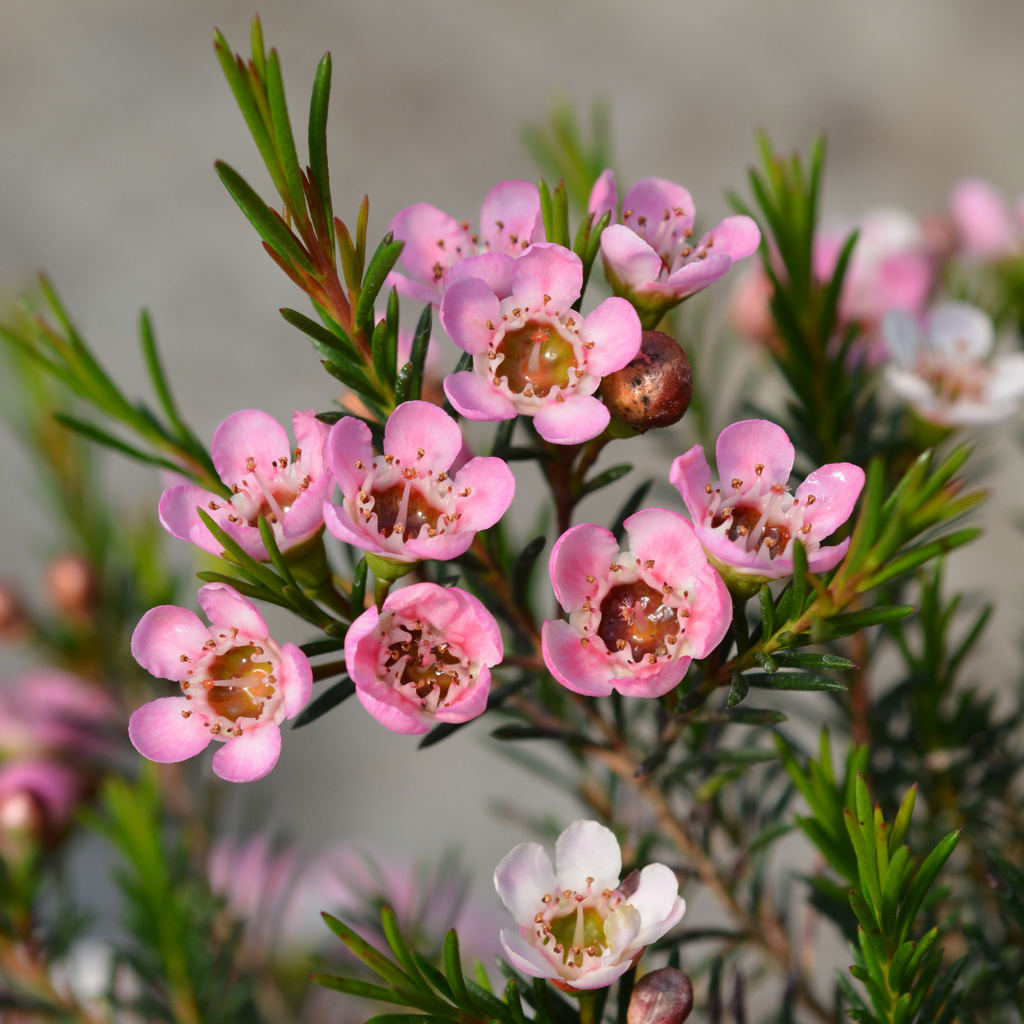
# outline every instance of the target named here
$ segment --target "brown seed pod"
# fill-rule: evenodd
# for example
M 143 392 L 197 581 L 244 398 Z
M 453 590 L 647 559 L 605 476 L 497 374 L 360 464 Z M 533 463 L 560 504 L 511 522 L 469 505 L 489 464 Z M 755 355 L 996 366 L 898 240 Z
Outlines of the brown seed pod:
M 683 971 L 668 966 L 645 975 L 637 982 L 633 990 L 627 1012 L 627 1024 L 683 1024 L 693 1008 L 693 991 L 690 979 Z
M 692 394 L 692 371 L 685 351 L 671 336 L 657 331 L 645 331 L 642 336 L 641 347 L 634 359 L 623 368 L 602 378 L 600 393 L 611 414 L 638 431 L 667 427 L 679 421 L 688 409 Z

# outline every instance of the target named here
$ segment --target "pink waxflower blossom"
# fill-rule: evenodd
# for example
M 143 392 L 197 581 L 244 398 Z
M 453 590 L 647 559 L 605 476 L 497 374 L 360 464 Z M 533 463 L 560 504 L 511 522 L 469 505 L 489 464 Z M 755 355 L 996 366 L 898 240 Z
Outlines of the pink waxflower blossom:
M 695 207 L 687 189 L 661 178 L 646 178 L 633 185 L 622 202 L 621 224 L 612 223 L 601 235 L 601 250 L 607 281 L 615 294 L 627 298 L 639 312 L 644 329 L 653 329 L 667 310 L 726 275 L 734 262 L 755 252 L 760 242 L 760 230 L 750 217 L 739 215 L 727 217 L 697 242 L 692 241 Z M 593 211 L 609 209 L 615 193 L 614 180 L 606 170 L 594 187 L 589 205 Z
M 198 593 L 199 603 L 212 625 L 208 628 L 188 609 L 167 605 L 153 608 L 143 616 L 132 637 L 132 655 L 151 675 L 179 682 L 184 695 L 157 699 L 134 711 L 129 723 L 129 736 L 136 749 L 150 760 L 163 763 L 182 761 L 202 751 L 214 738 L 225 745 L 212 757 L 215 774 L 230 782 L 255 781 L 272 771 L 281 750 L 280 721 L 294 717 L 306 706 L 312 691 L 312 673 L 307 658 L 294 643 L 279 644 L 269 637 L 265 622 L 253 604 L 226 584 L 214 583 L 203 586 Z
M 258 516 L 264 514 L 271 526 L 280 551 L 285 552 L 312 541 L 323 527 L 322 507 L 334 485 L 327 468 L 324 449 L 330 427 L 316 419 L 314 409 L 294 412 L 293 427 L 297 445 L 293 450 L 285 429 L 266 412 L 246 409 L 235 413 L 222 422 L 213 435 L 211 455 L 219 477 L 233 492 L 230 500 L 193 485 L 178 485 L 164 492 L 159 503 L 160 522 L 174 537 L 191 541 L 208 553 L 220 555 L 222 548 L 197 515 L 196 506 L 200 506 L 255 559 L 266 560 L 268 556 L 258 529 Z
M 515 478 L 507 464 L 497 457 L 471 457 L 453 476 L 451 468 L 464 448 L 459 424 L 435 405 L 418 400 L 401 404 L 389 418 L 384 431 L 383 455 L 373 453 L 370 430 L 362 421 L 346 416 L 332 427 L 328 445 L 329 466 L 344 495 L 340 506 L 325 501 L 322 511 L 330 534 L 372 554 L 407 563 L 425 559 L 448 560 L 466 552 L 477 530 L 492 526 L 506 512 L 515 494 Z
M 13 760 L 0 766 L 0 807 L 5 807 L 18 798 L 28 798 L 41 813 L 43 834 L 53 838 L 70 824 L 74 811 L 92 783 L 87 776 L 63 763 L 44 759 L 33 760 Z
M 676 687 L 683 678 L 693 657 L 705 658 L 722 640 L 732 619 L 732 602 L 719 574 L 709 563 L 690 523 L 677 513 L 661 509 L 645 509 L 625 520 L 626 546 L 621 552 L 613 533 L 590 523 L 571 528 L 557 541 L 550 558 L 550 572 L 556 595 L 570 620 L 546 620 L 542 630 L 543 655 L 551 674 L 570 690 L 593 696 L 607 696 L 613 689 L 630 696 L 658 697 Z
M 1018 198 L 1015 207 L 1011 207 L 1005 196 L 987 181 L 977 178 L 969 178 L 959 182 L 953 189 L 950 206 L 955 228 L 965 256 L 980 260 L 999 259 L 1021 251 L 1024 246 L 1024 195 Z
M 600 174 L 593 187 L 588 201 L 588 213 L 593 215 L 593 224 L 597 223 L 607 212 L 610 216 L 610 223 L 616 223 L 618 212 L 618 197 L 617 184 L 614 172 L 610 168 L 605 170 Z
M 679 895 L 676 874 L 664 864 L 650 864 L 619 882 L 622 867 L 620 846 L 611 830 L 593 821 L 576 821 L 563 831 L 556 842 L 554 866 L 544 848 L 536 843 L 520 843 L 501 861 L 494 874 L 495 887 L 519 928 L 501 930 L 501 942 L 512 967 L 530 976 L 550 979 L 563 990 L 592 990 L 609 986 L 639 959 L 647 945 L 661 938 L 682 919 L 687 905 Z
M 432 583 L 419 583 L 391 592 L 379 612 L 372 606 L 351 624 L 345 639 L 346 666 L 361 703 L 379 722 L 396 733 L 412 734 L 427 732 L 433 722 L 464 723 L 486 710 L 492 667 L 503 659 L 501 633 L 495 619 L 475 597 L 455 587 L 446 588 Z
M 793 574 L 792 544 L 795 538 L 804 544 L 810 571 L 820 573 L 837 566 L 849 546 L 849 538 L 832 547 L 822 547 L 822 542 L 846 522 L 853 510 L 865 480 L 863 469 L 848 463 L 827 464 L 812 472 L 791 496 L 789 482 L 796 453 L 783 428 L 764 420 L 748 420 L 730 424 L 719 436 L 715 451 L 720 480 L 713 483 L 702 446 L 696 445 L 673 462 L 670 479 L 684 499 L 702 546 L 733 592 L 749 596 L 765 582 Z
M 532 241 L 543 240 L 544 234 L 538 186 L 529 181 L 511 180 L 497 184 L 486 196 L 481 209 L 479 234 L 472 234 L 469 221 L 459 221 L 435 207 L 425 203 L 418 203 L 399 212 L 392 220 L 391 227 L 395 239 L 406 242 L 398 263 L 405 273 L 391 272 L 386 285 L 397 287 L 399 295 L 421 302 L 439 303 L 444 291 L 455 277 L 450 271 L 460 261 L 472 256 L 501 253 L 514 257 L 526 250 Z
M 990 425 L 1007 418 L 1015 412 L 1024 393 L 1024 354 L 1017 352 L 991 358 L 996 336 L 991 318 L 980 308 L 964 302 L 945 302 L 936 306 L 920 319 L 902 311 L 892 311 L 883 322 L 883 332 L 892 359 L 886 370 L 886 378 L 892 390 L 912 406 L 920 418 L 944 427 L 977 427 Z
M 640 321 L 632 307 L 622 298 L 608 298 L 585 318 L 571 308 L 583 290 L 582 260 L 567 248 L 538 242 L 516 259 L 495 256 L 494 265 L 500 272 L 488 277 L 467 276 L 450 284 L 440 307 L 440 321 L 456 345 L 473 355 L 474 368 L 447 376 L 444 387 L 451 404 L 469 419 L 490 421 L 511 419 L 518 415 L 532 416 L 537 430 L 545 440 L 560 444 L 577 444 L 599 435 L 610 422 L 609 411 L 594 395 L 603 376 L 622 368 L 637 354 L 641 340 Z

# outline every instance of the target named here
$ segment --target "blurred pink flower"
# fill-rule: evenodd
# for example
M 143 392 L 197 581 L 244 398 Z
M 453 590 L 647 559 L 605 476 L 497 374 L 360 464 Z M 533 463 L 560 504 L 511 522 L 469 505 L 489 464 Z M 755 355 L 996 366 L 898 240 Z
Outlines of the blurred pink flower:
M 324 502 L 322 511 L 330 534 L 372 554 L 407 563 L 429 558 L 445 560 L 464 554 L 477 531 L 497 523 L 511 503 L 515 492 L 515 477 L 503 460 L 493 457 L 470 458 L 451 476 L 451 467 L 460 459 L 463 448 L 461 429 L 453 419 L 430 402 L 415 401 L 401 404 L 389 418 L 384 431 L 384 455 L 374 456 L 369 428 L 359 420 L 345 416 L 332 427 L 328 444 L 328 463 L 344 495 L 340 505 Z
M 669 478 L 683 497 L 699 538 L 711 562 L 719 569 L 731 591 L 750 596 L 766 581 L 793 575 L 792 540 L 799 539 L 805 547 L 810 571 L 818 573 L 834 568 L 849 547 L 849 538 L 832 547 L 821 547 L 822 542 L 846 522 L 854 508 L 865 480 L 863 469 L 848 463 L 828 464 L 810 474 L 791 497 L 788 484 L 796 452 L 783 428 L 764 420 L 748 420 L 731 424 L 721 432 L 715 449 L 720 481 L 713 483 L 703 448 L 697 445 L 674 461 Z
M 966 256 L 981 260 L 998 259 L 1020 252 L 1024 245 L 1024 195 L 1019 197 L 1012 208 L 1005 196 L 991 184 L 981 178 L 968 178 L 957 183 L 952 192 L 950 208 L 961 246 Z
M 543 240 L 544 234 L 538 187 L 532 182 L 511 180 L 499 183 L 486 196 L 480 211 L 480 235 L 472 234 L 469 221 L 460 222 L 437 208 L 425 203 L 417 203 L 399 212 L 390 223 L 394 238 L 406 242 L 398 263 L 405 273 L 391 272 L 385 287 L 395 286 L 401 296 L 421 302 L 439 303 L 444 291 L 453 279 L 451 268 L 466 257 L 489 253 L 501 253 L 515 257 L 533 242 Z
M 267 413 L 255 409 L 235 412 L 219 425 L 212 438 L 211 455 L 219 477 L 234 492 L 229 500 L 192 484 L 173 487 L 163 493 L 159 506 L 160 522 L 172 536 L 191 541 L 210 554 L 219 555 L 223 549 L 199 518 L 196 507 L 208 510 L 211 517 L 255 559 L 266 560 L 268 556 L 258 530 L 258 515 L 266 516 L 280 550 L 285 552 L 312 540 L 323 527 L 322 508 L 334 485 L 327 470 L 324 448 L 330 427 L 316 419 L 311 409 L 293 413 L 293 428 L 298 447 L 292 449 L 285 429 Z
M 739 215 L 727 217 L 697 242 L 692 242 L 695 208 L 688 190 L 662 178 L 646 178 L 631 186 L 622 203 L 622 224 L 615 224 L 614 203 L 617 192 L 611 172 L 605 171 L 593 188 L 589 208 L 596 214 L 611 209 L 613 222 L 601 235 L 601 251 L 607 280 L 614 293 L 629 300 L 640 315 L 644 329 L 654 329 L 667 310 L 726 275 L 735 261 L 753 254 L 760 244 L 760 230 L 750 217 Z
M 514 968 L 530 976 L 550 979 L 565 990 L 589 990 L 608 987 L 639 959 L 647 945 L 663 936 L 682 919 L 687 905 L 679 895 L 676 873 L 663 864 L 651 864 L 620 882 L 621 852 L 613 832 L 595 821 L 576 821 L 563 831 L 556 842 L 554 866 L 544 848 L 533 842 L 518 845 L 503 859 L 494 873 L 495 887 L 519 928 L 501 930 L 502 947 Z
M 425 733 L 434 721 L 461 723 L 480 715 L 486 708 L 490 682 L 490 668 L 499 663 L 504 655 L 500 630 L 494 618 L 477 598 L 455 587 L 446 588 L 432 583 L 420 583 L 391 592 L 379 612 L 372 606 L 352 623 L 345 639 L 346 666 L 362 705 L 383 725 L 395 732 L 410 734 Z
M 590 523 L 570 528 L 557 542 L 550 557 L 550 572 L 556 595 L 570 620 L 547 620 L 542 627 L 544 661 L 557 680 L 573 691 L 600 697 L 615 691 L 632 696 L 657 697 L 673 689 L 682 680 L 693 657 L 705 658 L 723 638 L 732 618 L 732 601 L 719 575 L 709 563 L 690 523 L 675 512 L 646 508 L 625 520 L 626 546 L 621 552 L 613 533 Z
M 151 609 L 143 616 L 132 637 L 132 655 L 152 675 L 180 682 L 184 696 L 160 698 L 137 709 L 129 720 L 129 738 L 143 756 L 161 763 L 182 761 L 203 751 L 213 738 L 225 744 L 213 757 L 213 769 L 221 778 L 233 782 L 255 781 L 269 773 L 277 762 L 281 747 L 280 721 L 295 717 L 308 702 L 312 688 L 312 673 L 307 659 L 293 643 L 278 645 L 269 635 L 264 620 L 252 603 L 225 584 L 211 583 L 199 589 L 199 603 L 212 624 L 208 629 L 191 610 L 168 605 Z
M 622 368 L 637 354 L 641 339 L 640 320 L 629 304 L 621 298 L 608 298 L 585 318 L 571 308 L 583 289 L 582 260 L 567 248 L 538 242 L 516 259 L 496 257 L 488 277 L 467 276 L 449 285 L 441 305 L 440 320 L 454 343 L 474 356 L 474 369 L 452 374 L 445 379 L 445 391 L 453 406 L 468 419 L 490 421 L 511 419 L 518 415 L 532 416 L 537 430 L 545 440 L 559 444 L 577 444 L 599 435 L 609 423 L 609 411 L 594 395 L 602 376 Z
M 891 312 L 883 322 L 883 332 L 892 358 L 885 373 L 889 386 L 925 420 L 947 427 L 974 427 L 987 426 L 1007 418 L 1015 412 L 1024 393 L 1024 354 L 1017 352 L 991 358 L 996 336 L 991 318 L 978 307 L 963 302 L 944 302 L 919 318 L 900 311 Z
M 8 806 L 12 800 L 23 794 L 31 798 L 42 812 L 44 831 L 51 836 L 63 830 L 70 822 L 76 806 L 90 787 L 91 780 L 82 772 L 56 761 L 41 759 L 16 759 L 0 765 L 0 806 Z

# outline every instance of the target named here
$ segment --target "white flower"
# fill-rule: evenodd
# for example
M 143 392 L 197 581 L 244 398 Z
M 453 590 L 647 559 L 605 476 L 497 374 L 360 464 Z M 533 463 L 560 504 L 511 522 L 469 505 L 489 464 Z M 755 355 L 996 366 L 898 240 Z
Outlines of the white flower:
M 923 419 L 948 427 L 962 426 L 975 427 L 991 425 L 1012 415 L 1024 390 L 1024 354 L 1014 353 L 989 359 L 995 340 L 992 320 L 978 307 L 962 302 L 946 302 L 936 306 L 920 320 L 905 311 L 891 311 L 883 322 L 883 332 L 892 359 L 885 374 L 892 391 L 912 405 Z
M 652 864 L 632 874 L 620 886 L 621 852 L 613 832 L 594 821 L 575 821 L 560 835 L 555 846 L 556 871 L 546 851 L 537 843 L 521 843 L 504 858 L 495 871 L 495 887 L 518 925 L 518 931 L 502 929 L 501 943 L 513 967 L 529 976 L 551 978 L 557 985 L 586 990 L 606 987 L 624 974 L 648 944 L 660 938 L 683 917 L 686 902 L 678 895 L 678 883 L 674 872 L 663 864 Z

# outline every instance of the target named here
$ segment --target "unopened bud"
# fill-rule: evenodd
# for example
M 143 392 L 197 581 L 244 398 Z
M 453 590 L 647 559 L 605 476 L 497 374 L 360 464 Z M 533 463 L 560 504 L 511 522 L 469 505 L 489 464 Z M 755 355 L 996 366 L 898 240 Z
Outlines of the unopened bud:
M 642 335 L 641 347 L 634 359 L 623 368 L 603 378 L 600 388 L 601 395 L 611 414 L 639 431 L 670 426 L 680 420 L 688 409 L 692 394 L 692 373 L 689 361 L 683 348 L 669 335 L 655 331 L 645 331 Z
M 33 855 L 42 838 L 45 827 L 45 817 L 41 804 L 34 794 L 26 790 L 15 790 L 0 799 L 0 858 L 10 866 L 20 864 Z
M 28 630 L 30 622 L 19 594 L 14 587 L 6 584 L 0 584 L 0 640 L 10 641 L 18 639 L 24 635 Z
M 637 982 L 633 990 L 627 1013 L 627 1024 L 680 1024 L 687 1019 L 693 1007 L 693 991 L 691 982 L 687 974 L 675 968 L 665 967 L 645 975 Z
M 74 553 L 67 553 L 56 556 L 49 564 L 46 571 L 45 583 L 47 594 L 54 607 L 69 617 L 77 619 L 87 618 L 91 614 L 97 595 L 97 581 L 95 572 L 91 564 L 83 557 Z

